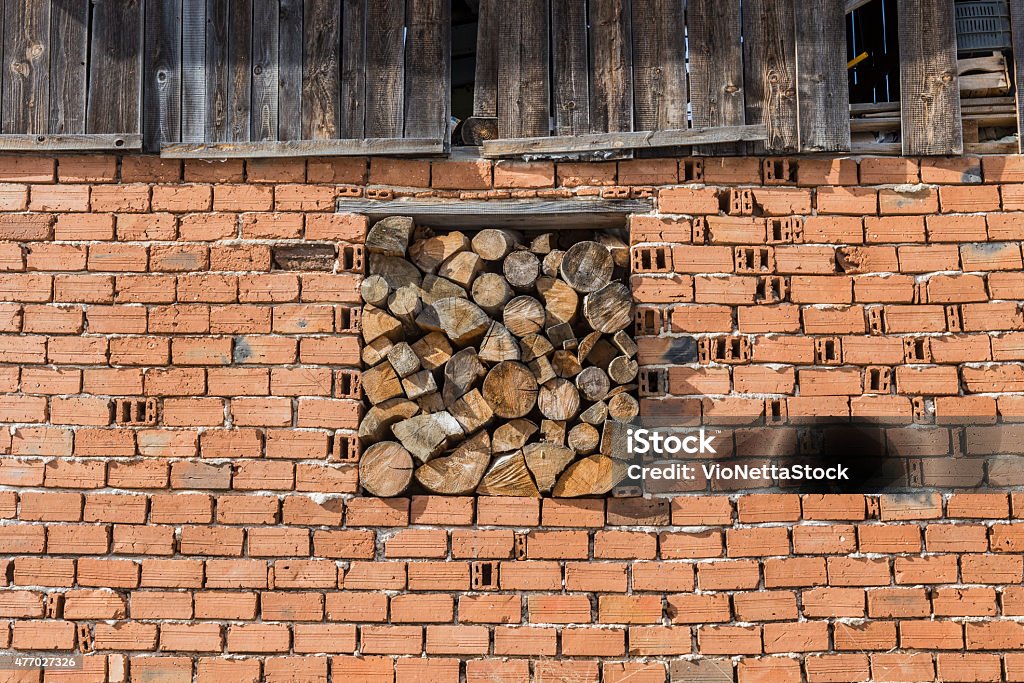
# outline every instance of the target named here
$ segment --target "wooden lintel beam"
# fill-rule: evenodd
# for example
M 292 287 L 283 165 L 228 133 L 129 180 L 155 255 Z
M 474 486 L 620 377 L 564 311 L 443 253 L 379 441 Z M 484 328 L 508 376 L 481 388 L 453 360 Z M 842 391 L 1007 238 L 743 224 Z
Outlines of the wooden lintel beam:
M 237 143 L 185 143 L 164 145 L 161 149 L 161 156 L 167 158 L 190 159 L 276 157 L 388 155 L 398 156 L 443 154 L 446 150 L 444 141 L 439 139 L 417 138 L 402 139 L 398 138 L 369 138 L 364 139 L 288 141 Z
M 64 135 L 34 134 L 0 134 L 0 151 L 99 151 L 140 150 L 142 146 L 142 136 L 138 134 L 117 135 L 113 134 L 70 134 Z

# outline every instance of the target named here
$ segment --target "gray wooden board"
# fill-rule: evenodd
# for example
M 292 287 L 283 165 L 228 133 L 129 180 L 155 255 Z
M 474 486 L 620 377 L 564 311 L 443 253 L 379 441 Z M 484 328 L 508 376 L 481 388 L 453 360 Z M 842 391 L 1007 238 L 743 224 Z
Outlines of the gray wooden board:
M 230 7 L 228 21 L 228 85 L 227 134 L 229 139 L 235 141 L 247 141 L 251 139 L 252 74 L 253 0 L 232 0 Z
M 798 149 L 795 58 L 795 34 L 793 0 L 745 0 L 743 7 L 744 80 L 746 93 L 746 122 L 765 125 L 768 132 L 766 143 L 754 146 L 754 152 L 791 153 Z
M 898 30 L 899 34 L 902 135 L 902 150 L 905 155 L 960 155 L 963 151 L 963 137 L 956 58 L 956 41 L 953 0 L 901 0 L 898 4 Z
M 591 83 L 590 88 L 591 132 L 620 132 L 633 130 L 633 98 L 632 55 L 629 0 L 590 0 L 589 5 Z
M 451 62 L 451 27 L 450 4 L 447 0 L 407 0 L 407 32 L 405 58 L 405 92 L 404 137 L 447 138 L 450 118 Z
M 283 141 L 302 139 L 302 94 L 303 72 L 303 0 L 280 0 L 279 37 L 278 138 Z
M 51 5 L 50 34 L 50 88 L 48 132 L 56 134 L 81 134 L 85 132 L 85 124 L 88 48 L 89 0 L 66 0 Z M 0 17 L 0 30 L 4 24 Z
M 676 0 L 632 0 L 632 43 L 634 126 L 638 130 L 658 130 L 686 128 L 687 122 L 686 61 L 684 47 L 684 28 L 683 3 Z
M 1011 19 L 1011 31 L 1012 49 L 1014 64 L 1015 88 L 1018 134 L 1018 152 L 1024 153 L 1024 134 L 1020 134 L 1024 129 L 1024 0 L 1009 0 L 1009 4 Z
M 0 135 L 0 151 L 59 151 L 64 150 L 97 151 L 142 150 L 142 136 L 138 134 L 63 134 L 53 135 L 32 134 L 28 135 Z
M 586 4 L 577 0 L 551 0 L 551 35 L 555 37 L 552 47 L 552 88 L 556 135 L 572 135 L 590 132 L 590 100 L 587 17 Z
M 374 220 L 393 215 L 412 216 L 418 225 L 464 228 L 479 227 L 521 227 L 540 228 L 548 225 L 566 228 L 577 228 L 622 226 L 627 215 L 650 212 L 654 208 L 652 199 L 614 199 L 592 198 L 483 200 L 453 202 L 442 199 L 399 198 L 387 201 L 356 199 L 338 199 L 337 207 L 338 212 L 364 214 Z
M 181 141 L 196 143 L 206 141 L 206 0 L 183 0 L 182 11 L 182 108 Z
M 146 0 L 146 27 L 143 95 L 144 99 L 143 116 L 144 145 L 147 151 L 158 151 L 161 143 L 181 141 L 181 41 L 182 13 L 181 0 Z
M 228 130 L 229 88 L 229 6 L 230 0 L 207 0 L 206 15 L 206 43 L 205 62 L 206 84 L 206 128 L 204 139 L 209 142 L 227 142 L 232 140 Z
M 764 141 L 767 137 L 767 131 L 763 125 L 750 125 L 701 129 L 690 129 L 613 133 L 602 133 L 582 135 L 490 140 L 483 143 L 483 155 L 488 158 L 526 154 L 567 154 L 580 152 L 648 148 L 700 144 L 714 144 L 744 141 Z
M 740 0 L 690 0 L 687 5 L 687 24 L 692 124 L 695 128 L 741 125 L 745 124 Z M 696 149 L 697 154 L 711 153 L 715 150 Z M 737 152 L 735 146 L 728 151 Z
M 497 64 L 499 19 L 502 6 L 499 0 L 480 0 L 479 6 L 474 88 L 473 115 L 479 117 L 497 117 Z
M 339 138 L 363 138 L 364 129 L 366 86 L 366 52 L 365 47 L 366 25 L 366 9 L 364 0 L 342 0 L 342 38 L 341 57 Z
M 2 110 L 2 132 L 9 134 L 44 133 L 48 130 L 49 107 L 50 13 L 50 0 L 7 0 L 4 10 L 3 53 L 3 88 L 0 103 Z
M 305 0 L 303 73 L 302 90 L 302 138 L 306 140 L 333 138 L 337 136 L 340 114 L 340 93 L 341 5 L 335 0 Z
M 846 45 L 845 13 L 843 0 L 796 0 L 797 15 L 800 19 L 796 21 L 796 40 L 799 132 L 800 150 L 806 152 L 848 151 L 850 147 L 849 91 L 845 53 L 836 46 Z M 801 20 L 814 17 L 813 21 Z
M 140 119 L 143 21 L 142 0 L 93 0 L 89 68 L 90 68 L 87 113 L 87 133 L 140 133 L 141 123 Z
M 255 141 L 276 140 L 278 133 L 278 111 L 279 7 L 278 0 L 253 0 L 252 65 L 250 140 Z
M 392 155 L 396 156 L 437 155 L 445 151 L 444 140 L 391 138 L 387 139 L 371 138 L 343 139 L 298 141 L 282 141 L 235 143 L 186 143 L 163 145 L 161 156 L 167 158 L 197 159 L 322 156 Z
M 405 3 L 401 0 L 382 2 L 367 0 L 366 43 L 366 91 L 365 136 L 379 138 L 398 138 L 404 135 L 404 51 Z
M 507 4 L 500 13 L 497 94 L 498 137 L 524 137 L 545 135 L 550 131 L 549 114 L 549 58 L 548 6 L 546 0 L 523 0 L 516 5 L 516 11 L 508 11 Z

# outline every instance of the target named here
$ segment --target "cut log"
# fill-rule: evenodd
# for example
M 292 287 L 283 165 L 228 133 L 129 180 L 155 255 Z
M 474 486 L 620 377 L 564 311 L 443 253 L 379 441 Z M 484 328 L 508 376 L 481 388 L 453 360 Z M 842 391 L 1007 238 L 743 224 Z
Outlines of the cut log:
M 638 347 L 635 341 L 623 329 L 614 334 L 612 340 L 614 345 L 628 358 L 632 358 L 638 353 Z
M 455 298 L 445 298 L 425 307 L 416 319 L 416 323 L 424 330 L 443 332 L 455 345 L 463 347 L 480 340 L 490 326 L 491 320 L 483 310 L 467 299 Z
M 629 460 L 633 457 L 628 448 L 628 432 L 631 427 L 628 423 L 617 421 L 609 418 L 602 426 L 600 450 L 601 454 L 620 460 Z
M 506 279 L 512 287 L 518 290 L 532 290 L 540 273 L 540 263 L 537 256 L 527 251 L 514 251 L 505 258 L 503 264 L 503 272 Z
M 549 277 L 558 277 L 559 275 L 561 262 L 565 252 L 561 250 L 556 249 L 545 255 L 542 261 L 542 273 Z
M 559 349 L 570 350 L 575 349 L 578 345 L 578 341 L 572 328 L 569 323 L 558 323 L 547 328 L 545 332 L 549 340 L 555 348 Z
M 410 345 L 404 342 L 400 342 L 392 346 L 387 353 L 387 358 L 393 368 L 399 377 L 405 378 L 419 371 L 421 367 L 421 363 L 419 358 L 416 353 Z
M 405 256 L 414 227 L 413 218 L 401 216 L 390 216 L 376 222 L 368 231 L 364 241 L 365 249 L 372 254 L 381 254 L 386 256 L 401 257 Z
M 462 428 L 450 413 L 443 411 L 431 414 L 421 414 L 397 423 L 392 428 L 392 432 L 410 454 L 423 464 L 439 454 L 455 440 L 463 436 Z
M 543 384 L 557 377 L 554 369 L 551 364 L 550 360 L 545 356 L 540 356 L 527 364 L 539 384 Z
M 443 263 L 454 255 L 469 248 L 469 239 L 461 232 L 454 231 L 446 234 L 434 236 L 414 242 L 409 249 L 409 259 L 421 270 L 427 273 L 435 273 Z
M 444 368 L 444 382 L 442 392 L 442 397 L 446 405 L 452 405 L 458 399 L 472 389 L 480 379 L 486 375 L 486 368 L 480 360 L 475 350 L 468 348 L 460 351 L 451 356 Z
M 483 261 L 478 255 L 470 251 L 463 251 L 454 255 L 443 263 L 438 270 L 438 276 L 443 277 L 466 289 L 470 288 L 476 278 L 483 268 Z
M 568 448 L 548 443 L 533 443 L 524 447 L 523 453 L 527 466 L 532 474 L 539 490 L 544 493 L 550 492 L 558 477 L 574 458 L 574 452 Z
M 578 292 L 585 293 L 595 292 L 608 285 L 614 271 L 614 262 L 611 254 L 606 247 L 596 242 L 590 241 L 583 241 L 575 244 L 567 250 L 560 263 L 560 272 L 562 279 Z
M 404 329 L 401 322 L 386 311 L 367 304 L 362 310 L 360 326 L 364 342 L 372 342 L 381 337 L 385 337 L 393 341 L 404 339 Z
M 383 276 L 391 289 L 396 289 L 408 285 L 421 286 L 423 278 L 417 267 L 402 258 L 386 256 L 379 254 L 371 254 L 369 260 L 369 269 L 368 274 L 373 275 L 377 274 Z
M 580 414 L 580 418 L 584 423 L 592 425 L 602 425 L 607 419 L 608 414 L 607 403 L 600 401 L 595 403 Z
M 496 317 L 501 314 L 506 303 L 514 296 L 514 292 L 503 276 L 496 273 L 482 273 L 474 280 L 471 292 L 472 300 L 491 316 Z
M 519 361 L 521 356 L 520 348 L 517 339 L 500 323 L 495 320 L 492 324 L 480 345 L 479 358 L 485 361 L 495 363 L 506 361 Z
M 431 414 L 438 413 L 445 411 L 446 406 L 439 392 L 427 394 L 417 399 L 416 402 L 423 413 Z
M 618 350 L 604 338 L 597 340 L 593 347 L 587 356 L 587 360 L 590 364 L 601 368 L 606 371 L 609 367 L 612 360 L 619 355 Z
M 638 402 L 634 397 L 627 393 L 623 392 L 616 395 L 608 400 L 608 407 L 609 415 L 612 419 L 624 422 L 627 422 L 635 418 L 639 413 L 639 406 Z
M 423 281 L 421 287 L 421 297 L 425 305 L 431 305 L 444 298 L 469 298 L 465 289 L 451 281 L 432 274 L 428 274 L 423 277 Z
M 543 328 L 545 317 L 543 305 L 535 298 L 526 295 L 513 298 L 505 305 L 503 313 L 503 322 L 506 328 L 517 337 L 522 338 L 528 335 L 539 333 Z
M 547 418 L 552 420 L 565 421 L 572 419 L 577 415 L 580 405 L 580 398 L 579 393 L 573 383 L 563 378 L 554 378 L 543 384 L 540 388 L 537 402 L 541 413 Z
M 540 440 L 545 443 L 560 445 L 564 445 L 566 436 L 566 422 L 557 420 L 543 419 L 540 426 Z
M 582 366 L 577 359 L 573 352 L 565 350 L 557 350 L 552 355 L 551 362 L 557 376 L 563 378 L 571 379 L 578 375 L 582 370 Z
M 522 451 L 497 458 L 477 488 L 477 493 L 483 495 L 531 497 L 539 497 L 540 493 L 529 472 Z
M 417 480 L 426 488 L 435 493 L 449 495 L 463 495 L 472 493 L 480 483 L 490 461 L 490 442 L 486 432 L 479 432 L 460 444 L 450 455 L 436 458 L 417 468 L 415 474 Z
M 506 419 L 525 417 L 535 406 L 538 392 L 538 385 L 532 373 L 526 366 L 518 362 L 506 361 L 498 364 L 489 371 L 483 383 L 483 395 L 497 416 Z
M 362 282 L 360 286 L 360 291 L 361 297 L 364 303 L 377 307 L 383 307 L 386 303 L 391 289 L 384 277 L 380 275 L 368 275 Z
M 607 232 L 599 234 L 596 238 L 597 242 L 608 249 L 612 257 L 615 266 L 621 268 L 628 268 L 630 264 L 630 256 L 628 244 L 616 235 Z
M 527 419 L 513 419 L 499 426 L 494 432 L 492 443 L 492 448 L 495 453 L 506 453 L 522 449 L 530 438 L 538 432 L 538 425 Z
M 558 240 L 557 235 L 552 232 L 538 234 L 531 241 L 529 249 L 532 253 L 543 256 L 549 253 L 553 250 L 557 248 Z
M 402 323 L 404 329 L 408 335 L 416 335 L 416 318 L 423 308 L 419 287 L 412 285 L 407 285 L 396 290 L 388 297 L 387 306 L 391 314 Z
M 432 371 L 443 366 L 451 358 L 453 350 L 447 338 L 440 332 L 431 332 L 412 344 L 411 347 L 418 357 L 423 367 Z
M 636 377 L 638 373 L 638 363 L 624 355 L 613 358 L 609 364 L 608 370 L 608 374 L 611 379 L 618 384 L 626 384 L 633 381 Z
M 363 393 L 372 405 L 380 404 L 389 399 L 404 396 L 404 391 L 399 377 L 389 362 L 384 361 L 374 367 L 364 371 L 361 376 L 361 382 Z
M 606 334 L 611 334 L 624 329 L 631 323 L 633 318 L 632 297 L 627 286 L 619 282 L 613 282 L 586 296 L 583 305 L 584 315 L 593 329 Z
M 580 363 L 585 362 L 598 341 L 601 339 L 601 333 L 594 331 L 587 334 L 580 342 L 577 349 L 577 357 Z
M 546 311 L 546 319 L 545 326 L 549 327 L 561 323 L 571 323 L 575 320 L 579 303 L 579 297 L 575 290 L 563 281 L 550 277 L 545 276 L 537 279 L 536 284 L 537 290 L 543 299 Z
M 472 238 L 472 250 L 483 259 L 491 262 L 500 261 L 514 249 L 521 238 L 512 231 L 497 229 L 483 229 Z
M 604 371 L 594 366 L 590 366 L 583 369 L 575 378 L 575 383 L 583 399 L 589 402 L 594 402 L 603 400 L 607 395 L 610 388 L 610 382 L 608 377 Z
M 592 455 L 575 462 L 570 465 L 558 480 L 553 489 L 553 496 L 558 497 L 574 497 L 602 495 L 611 491 L 613 487 L 625 478 L 627 469 L 626 463 L 601 455 Z
M 402 398 L 394 398 L 372 406 L 365 413 L 359 427 L 358 436 L 371 442 L 377 442 L 386 439 L 390 433 L 391 426 L 398 422 L 415 416 L 420 410 L 416 403 Z
M 385 359 L 390 349 L 393 345 L 393 342 L 385 336 L 380 336 L 371 342 L 364 343 L 361 354 L 361 360 L 365 366 L 373 366 Z
M 359 462 L 359 472 L 360 484 L 364 490 L 375 496 L 382 497 L 393 497 L 401 494 L 410 486 L 413 473 L 413 463 L 410 453 L 399 443 L 387 441 L 371 445 L 361 454 Z
M 621 393 L 632 392 L 636 390 L 638 385 L 634 383 L 632 384 L 618 385 L 609 390 L 609 392 L 606 401 L 617 395 Z
M 412 400 L 416 400 L 429 394 L 436 393 L 438 388 L 431 372 L 427 370 L 422 370 L 407 377 L 402 380 L 403 389 L 407 397 Z
M 554 347 L 545 336 L 538 334 L 530 334 L 525 336 L 520 340 L 521 358 L 524 361 L 530 361 L 534 359 L 551 355 L 554 351 Z
M 567 436 L 567 441 L 568 445 L 576 454 L 583 455 L 588 455 L 594 452 L 597 448 L 600 442 L 600 432 L 592 425 L 585 423 L 580 423 L 571 428 Z
M 451 413 L 459 423 L 465 433 L 473 433 L 488 425 L 493 417 L 493 412 L 478 389 L 472 389 L 454 402 L 450 408 Z

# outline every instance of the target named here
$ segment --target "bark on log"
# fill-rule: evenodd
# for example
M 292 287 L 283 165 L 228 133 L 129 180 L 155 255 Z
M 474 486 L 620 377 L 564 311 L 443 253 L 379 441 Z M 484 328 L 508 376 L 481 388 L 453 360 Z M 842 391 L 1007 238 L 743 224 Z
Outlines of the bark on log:
M 491 455 L 489 438 L 486 432 L 479 432 L 458 446 L 451 455 L 435 458 L 416 469 L 415 477 L 426 488 L 435 493 L 450 495 L 463 495 L 472 493 L 480 483 L 489 464 Z
M 405 256 L 414 227 L 414 223 L 412 218 L 400 216 L 390 216 L 376 222 L 368 231 L 364 241 L 365 249 L 372 254 L 382 254 L 386 256 L 401 257 Z
M 572 382 L 562 378 L 554 378 L 543 384 L 540 389 L 537 401 L 541 413 L 548 419 L 560 421 L 566 421 L 575 417 L 579 411 L 580 403 L 580 396 Z
M 361 454 L 359 465 L 360 486 L 375 497 L 391 497 L 399 495 L 407 489 L 412 480 L 413 462 L 410 454 L 401 444 L 389 441 L 373 444 Z
M 442 392 L 442 397 L 446 405 L 450 405 L 473 388 L 477 382 L 487 374 L 486 368 L 480 360 L 475 350 L 467 347 L 451 356 L 444 368 L 444 380 Z
M 483 259 L 491 262 L 500 261 L 514 249 L 522 237 L 511 231 L 499 229 L 483 229 L 472 238 L 472 250 Z
M 426 273 L 435 273 L 442 264 L 456 254 L 464 251 L 469 248 L 469 240 L 463 233 L 454 231 L 449 233 L 430 237 L 426 239 L 415 241 L 409 249 L 409 258 L 418 268 Z
M 518 362 L 506 361 L 496 365 L 488 372 L 483 384 L 483 395 L 499 418 L 509 419 L 525 417 L 535 407 L 538 391 L 538 385 L 530 370 L 524 365 Z
M 550 492 L 555 483 L 558 476 L 574 458 L 574 452 L 568 448 L 548 443 L 533 443 L 524 447 L 523 453 L 527 466 L 532 474 L 539 490 L 544 494 Z
M 614 264 L 612 256 L 608 249 L 596 242 L 590 241 L 583 241 L 575 244 L 567 250 L 562 259 L 560 266 L 560 272 L 562 279 L 578 292 L 585 293 L 595 292 L 608 284 L 613 274 Z
M 614 282 L 607 285 L 585 297 L 583 307 L 585 317 L 594 330 L 607 334 L 611 334 L 624 329 L 632 322 L 633 315 L 632 304 L 632 297 L 627 286 L 618 282 Z
M 455 298 L 446 298 L 424 308 L 415 321 L 423 330 L 443 332 L 455 345 L 463 347 L 480 340 L 490 326 L 491 320 L 483 310 L 467 299 Z
M 503 322 L 506 328 L 517 337 L 522 338 L 528 335 L 539 333 L 543 328 L 545 316 L 543 305 L 535 298 L 523 295 L 515 297 L 506 304 L 503 313 Z
M 504 361 L 519 361 L 521 356 L 520 348 L 517 339 L 500 323 L 494 320 L 480 345 L 479 358 L 487 362 L 498 363 Z
M 592 455 L 572 463 L 559 478 L 553 489 L 553 495 L 557 497 L 576 497 L 602 495 L 608 493 L 617 484 L 625 478 L 627 466 L 624 462 L 613 459 L 603 455 Z
M 508 301 L 513 298 L 514 292 L 503 276 L 495 273 L 482 273 L 474 280 L 471 292 L 472 300 L 491 316 L 496 317 L 500 315 Z
M 537 256 L 527 251 L 514 251 L 505 258 L 503 264 L 503 272 L 506 279 L 512 287 L 519 291 L 530 290 L 532 289 L 540 273 L 540 264 Z
M 522 452 L 518 452 L 497 458 L 477 489 L 477 493 L 484 495 L 516 496 L 527 497 L 539 497 L 540 493 L 529 472 Z
M 494 432 L 492 443 L 494 453 L 506 453 L 522 449 L 530 438 L 539 431 L 538 425 L 527 419 L 513 419 L 499 426 Z

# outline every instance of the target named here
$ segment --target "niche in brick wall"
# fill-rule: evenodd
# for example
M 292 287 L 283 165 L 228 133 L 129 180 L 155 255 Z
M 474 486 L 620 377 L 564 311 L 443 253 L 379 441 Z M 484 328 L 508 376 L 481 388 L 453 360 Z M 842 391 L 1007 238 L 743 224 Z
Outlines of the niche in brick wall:
M 639 415 L 637 346 L 631 336 L 634 314 L 629 286 L 630 254 L 624 230 L 521 229 L 444 230 L 416 224 L 411 217 L 389 216 L 373 224 L 366 238 L 367 270 L 362 285 L 362 385 L 366 409 L 359 432 L 363 448 L 359 463 L 361 487 L 374 496 L 392 496 L 419 491 L 457 495 L 464 494 L 569 497 L 606 494 L 625 477 L 626 463 L 618 457 L 625 424 Z

